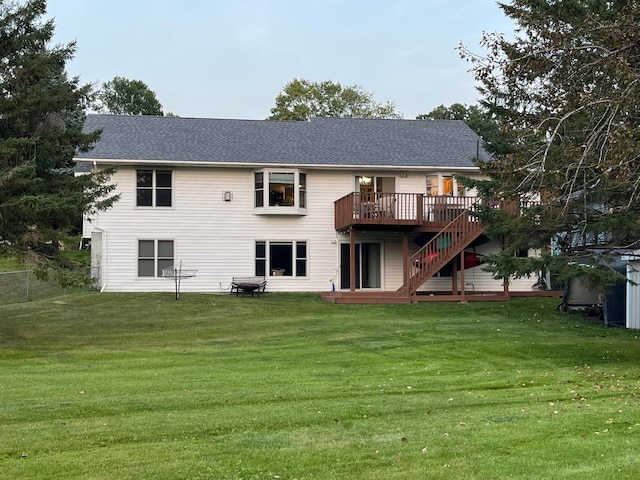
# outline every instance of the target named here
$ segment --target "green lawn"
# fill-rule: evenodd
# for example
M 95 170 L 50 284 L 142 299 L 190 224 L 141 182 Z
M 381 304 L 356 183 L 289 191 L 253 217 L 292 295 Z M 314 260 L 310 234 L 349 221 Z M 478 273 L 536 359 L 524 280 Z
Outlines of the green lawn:
M 638 332 L 605 328 L 595 320 L 555 312 L 556 299 L 517 299 L 509 303 L 360 306 L 326 304 L 313 295 L 270 294 L 257 298 L 183 293 L 179 302 L 170 294 L 103 294 L 87 292 L 0 307 L 0 477 L 58 479 L 482 479 L 636 479 L 640 470 L 640 341 Z
M 0 272 L 17 271 L 24 270 L 24 265 L 21 261 L 14 257 L 4 257 L 0 256 Z

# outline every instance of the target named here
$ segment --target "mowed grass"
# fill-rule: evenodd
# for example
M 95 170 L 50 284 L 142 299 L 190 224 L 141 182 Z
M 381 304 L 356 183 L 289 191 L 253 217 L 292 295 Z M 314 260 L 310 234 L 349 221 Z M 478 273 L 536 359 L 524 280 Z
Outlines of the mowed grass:
M 556 299 L 520 299 L 505 303 L 386 305 L 331 305 L 312 295 L 269 294 L 258 298 L 183 293 L 179 302 L 170 294 L 104 294 L 86 292 L 27 303 L 0 306 L 0 478 L 99 479 L 637 479 L 640 468 L 640 341 L 637 332 L 605 328 L 595 320 L 555 312 Z
M 24 270 L 25 267 L 23 262 L 18 259 L 14 257 L 6 257 L 0 256 L 0 272 L 4 272 Z

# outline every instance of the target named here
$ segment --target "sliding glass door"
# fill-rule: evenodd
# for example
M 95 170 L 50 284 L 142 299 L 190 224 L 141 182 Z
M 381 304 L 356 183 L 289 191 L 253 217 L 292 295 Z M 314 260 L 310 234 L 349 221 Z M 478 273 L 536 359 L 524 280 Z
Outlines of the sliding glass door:
M 381 243 L 355 243 L 355 266 L 356 272 L 355 285 L 355 289 L 381 288 Z M 340 289 L 351 289 L 350 278 L 350 245 L 347 243 L 342 243 L 340 249 Z

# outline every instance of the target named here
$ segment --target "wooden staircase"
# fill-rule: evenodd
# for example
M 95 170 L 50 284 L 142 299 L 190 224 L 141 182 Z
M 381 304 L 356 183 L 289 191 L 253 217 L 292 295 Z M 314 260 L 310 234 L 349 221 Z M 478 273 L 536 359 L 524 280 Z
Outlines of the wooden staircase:
M 415 295 L 417 289 L 458 255 L 474 240 L 483 232 L 483 228 L 477 218 L 469 214 L 469 210 L 464 210 L 438 233 L 408 260 L 407 271 L 411 273 L 407 282 L 397 292 L 403 291 L 408 297 Z

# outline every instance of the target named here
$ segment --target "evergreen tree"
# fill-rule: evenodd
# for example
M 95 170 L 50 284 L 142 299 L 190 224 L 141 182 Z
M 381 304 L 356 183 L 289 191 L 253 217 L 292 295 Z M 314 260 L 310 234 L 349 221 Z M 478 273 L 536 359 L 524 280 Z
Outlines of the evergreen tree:
M 84 116 L 83 109 L 92 98 L 91 86 L 81 85 L 78 78 L 67 78 L 64 65 L 74 56 L 75 44 L 49 46 L 54 30 L 53 21 L 41 21 L 46 12 L 46 0 L 29 0 L 24 2 L 0 2 L 0 255 L 16 255 L 28 258 L 41 267 L 60 265 L 58 255 L 60 246 L 72 228 L 78 225 L 84 212 L 106 208 L 117 199 L 109 196 L 113 186 L 106 184 L 110 171 L 74 176 L 72 157 L 76 151 L 87 151 L 99 137 L 99 132 L 83 133 Z
M 515 202 L 538 199 L 542 204 L 524 204 L 521 217 L 488 208 L 481 213 L 491 235 L 507 237 L 509 247 L 503 254 L 490 258 L 495 276 L 524 275 L 549 267 L 567 275 L 588 274 L 595 283 L 605 283 L 612 278 L 608 255 L 619 249 L 640 249 L 640 28 L 640 4 L 635 1 L 577 0 L 515 0 L 500 7 L 518 26 L 513 40 L 497 34 L 486 34 L 482 42 L 489 54 L 481 59 L 463 50 L 463 56 L 474 62 L 474 72 L 486 105 L 500 119 L 503 138 L 508 139 L 509 148 L 479 166 L 492 180 L 476 184 L 484 196 Z M 527 248 L 540 248 L 549 253 L 538 260 L 514 259 L 513 252 Z M 577 268 L 577 263 L 592 263 L 595 268 Z

